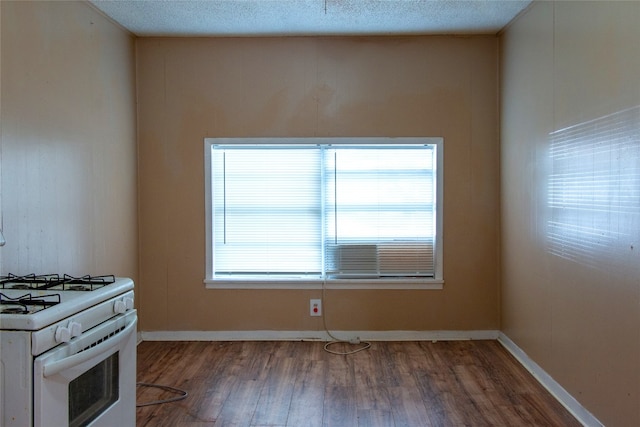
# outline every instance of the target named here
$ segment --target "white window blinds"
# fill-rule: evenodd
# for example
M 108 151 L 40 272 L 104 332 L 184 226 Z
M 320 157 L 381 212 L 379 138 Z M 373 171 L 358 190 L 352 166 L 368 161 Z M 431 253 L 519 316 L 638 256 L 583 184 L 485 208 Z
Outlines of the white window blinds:
M 434 271 L 435 205 L 434 147 L 421 145 L 413 147 L 399 147 L 387 146 L 379 147 L 357 146 L 330 147 L 325 150 L 326 272 L 331 275 L 346 277 L 395 276 L 432 276 Z
M 279 144 L 259 145 L 237 144 L 212 144 L 211 149 L 211 258 L 212 278 L 250 277 L 255 279 L 284 277 L 323 278 L 432 277 L 436 269 L 436 144 L 378 145 L 354 144 Z
M 322 255 L 321 240 L 321 214 L 319 201 L 321 192 L 321 162 L 320 151 L 314 147 L 291 147 L 275 146 L 263 147 L 222 146 L 213 148 L 213 200 L 214 260 L 215 274 L 235 275 L 311 274 L 320 275 Z

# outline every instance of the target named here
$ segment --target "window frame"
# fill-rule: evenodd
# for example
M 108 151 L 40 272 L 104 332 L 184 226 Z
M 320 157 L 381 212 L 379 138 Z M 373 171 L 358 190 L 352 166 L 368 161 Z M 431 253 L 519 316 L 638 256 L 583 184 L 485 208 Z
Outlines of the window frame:
M 205 242 L 205 266 L 204 283 L 206 288 L 215 289 L 319 289 L 324 288 L 333 289 L 442 289 L 444 284 L 443 271 L 443 211 L 444 141 L 442 137 L 399 137 L 395 138 L 379 137 L 342 137 L 338 138 L 322 137 L 293 138 L 204 138 Z M 406 278 L 368 278 L 364 279 L 352 278 L 284 278 L 262 279 L 232 278 L 213 278 L 213 259 L 212 158 L 212 146 L 217 145 L 233 145 L 337 145 L 341 144 L 388 145 L 428 144 L 436 146 L 436 223 L 435 270 L 434 277 Z

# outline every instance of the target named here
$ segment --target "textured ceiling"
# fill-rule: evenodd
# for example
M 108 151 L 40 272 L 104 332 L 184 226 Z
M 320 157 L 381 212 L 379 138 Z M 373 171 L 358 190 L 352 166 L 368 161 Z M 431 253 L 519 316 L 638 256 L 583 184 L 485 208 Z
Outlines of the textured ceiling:
M 292 35 L 378 35 L 401 34 L 494 34 L 504 27 L 521 11 L 528 6 L 531 0 L 88 0 L 118 23 L 138 36 L 269 36 Z

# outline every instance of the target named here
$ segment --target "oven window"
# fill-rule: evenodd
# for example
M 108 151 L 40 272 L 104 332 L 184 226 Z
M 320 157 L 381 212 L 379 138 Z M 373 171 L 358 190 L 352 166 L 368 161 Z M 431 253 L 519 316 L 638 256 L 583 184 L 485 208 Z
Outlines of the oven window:
M 101 414 L 114 403 L 118 400 L 119 386 L 119 368 L 118 351 L 89 370 L 69 383 L 69 427 L 85 426 Z

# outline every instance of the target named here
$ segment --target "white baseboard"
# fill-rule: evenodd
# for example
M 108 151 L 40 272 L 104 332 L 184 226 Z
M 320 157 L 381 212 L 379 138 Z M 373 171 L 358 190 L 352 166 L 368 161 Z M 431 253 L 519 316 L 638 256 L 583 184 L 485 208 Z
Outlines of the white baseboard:
M 143 341 L 330 341 L 336 338 L 342 340 L 348 340 L 356 337 L 364 341 L 434 341 L 457 340 L 494 340 L 498 338 L 499 332 L 495 330 L 463 331 L 338 331 L 331 331 L 331 337 L 326 331 L 285 331 L 258 330 L 254 331 L 158 331 L 140 332 Z
M 534 376 L 536 380 L 548 390 L 575 418 L 585 426 L 590 427 L 603 427 L 603 424 L 595 417 L 545 371 L 537 364 L 521 349 L 509 338 L 504 333 L 499 332 L 498 337 L 498 341 Z

